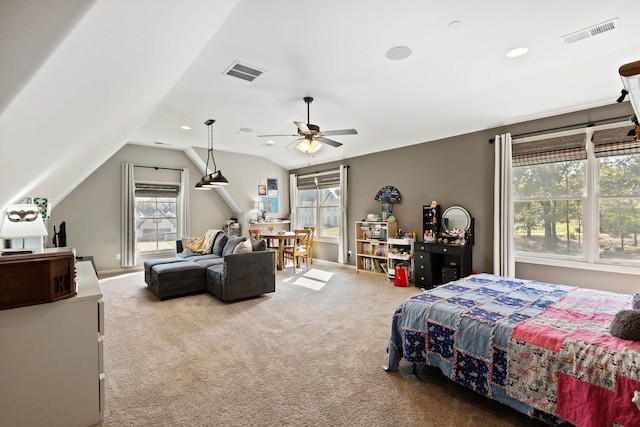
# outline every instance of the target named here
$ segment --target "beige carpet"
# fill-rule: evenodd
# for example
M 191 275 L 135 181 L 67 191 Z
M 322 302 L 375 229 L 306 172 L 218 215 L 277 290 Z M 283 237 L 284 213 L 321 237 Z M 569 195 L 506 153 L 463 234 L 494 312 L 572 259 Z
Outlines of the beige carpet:
M 386 349 L 392 313 L 403 300 L 419 292 L 417 288 L 397 288 L 391 282 L 331 263 L 317 261 L 308 273 L 303 266 L 294 276 L 291 268 L 277 274 L 277 291 L 266 296 L 234 303 L 223 303 L 207 293 L 159 302 L 146 287 L 142 272 L 101 280 L 105 303 L 105 330 L 106 405 L 104 426 L 391 426 L 410 425 L 433 426 L 538 426 L 542 424 L 451 382 L 434 369 L 422 367 L 415 377 L 409 364 L 403 364 L 399 372 L 389 373 L 380 368 L 386 361 Z

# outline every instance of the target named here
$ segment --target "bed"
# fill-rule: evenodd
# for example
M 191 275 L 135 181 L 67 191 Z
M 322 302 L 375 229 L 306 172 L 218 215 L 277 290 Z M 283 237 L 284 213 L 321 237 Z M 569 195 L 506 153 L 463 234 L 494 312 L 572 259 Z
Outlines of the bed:
M 401 361 L 438 367 L 450 379 L 477 392 L 551 425 L 604 426 L 640 426 L 640 409 L 631 401 L 635 390 L 640 390 L 640 342 L 618 339 L 608 333 L 610 322 L 618 311 L 631 308 L 631 296 L 613 293 L 478 273 L 424 292 L 405 300 L 393 314 L 386 370 L 395 371 L 399 369 Z

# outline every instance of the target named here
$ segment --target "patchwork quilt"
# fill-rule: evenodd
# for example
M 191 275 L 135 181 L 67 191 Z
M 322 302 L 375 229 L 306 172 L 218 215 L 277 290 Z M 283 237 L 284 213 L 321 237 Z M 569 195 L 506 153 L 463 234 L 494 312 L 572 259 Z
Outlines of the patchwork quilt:
M 386 370 L 398 370 L 401 358 L 410 363 L 436 366 L 452 380 L 528 415 L 554 425 L 605 426 L 640 426 L 640 410 L 630 401 L 634 390 L 640 390 L 640 343 L 617 339 L 608 334 L 608 326 L 616 312 L 631 307 L 631 296 L 485 274 L 477 274 L 428 290 L 407 300 L 393 314 Z

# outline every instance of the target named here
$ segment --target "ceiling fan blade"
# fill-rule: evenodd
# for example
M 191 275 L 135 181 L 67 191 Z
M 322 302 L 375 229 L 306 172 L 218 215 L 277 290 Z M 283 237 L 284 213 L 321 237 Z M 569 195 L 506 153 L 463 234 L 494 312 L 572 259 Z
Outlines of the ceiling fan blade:
M 300 135 L 294 134 L 296 135 L 288 134 L 277 134 L 275 135 L 257 135 L 257 137 L 285 137 L 283 136 L 290 137 L 296 137 Z
M 335 147 L 339 147 L 343 144 L 342 143 L 329 139 L 322 137 L 317 137 L 319 138 L 315 138 L 315 140 L 326 144 Z
M 357 130 L 353 129 L 345 129 L 341 130 L 337 130 L 325 131 L 320 132 L 324 135 L 330 135 L 328 136 L 337 135 L 347 135 L 358 134 Z
M 305 123 L 299 122 L 294 121 L 294 123 L 298 128 L 300 133 L 305 135 L 309 135 L 311 133 L 308 127 Z

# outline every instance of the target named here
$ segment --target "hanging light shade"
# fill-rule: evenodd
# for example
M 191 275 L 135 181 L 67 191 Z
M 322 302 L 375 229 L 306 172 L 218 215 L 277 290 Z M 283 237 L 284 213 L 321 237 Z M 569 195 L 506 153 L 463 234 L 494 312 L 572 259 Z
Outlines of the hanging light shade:
M 217 168 L 213 154 L 213 130 L 212 125 L 216 122 L 212 118 L 204 122 L 208 129 L 207 160 L 205 170 L 205 174 L 199 182 L 195 186 L 195 190 L 208 190 L 223 185 L 228 185 L 228 181 Z M 208 174 L 209 170 L 208 166 L 210 157 L 213 164 L 213 172 Z
M 300 151 L 304 153 L 312 154 L 316 152 L 321 149 L 323 144 L 311 138 L 305 138 L 295 147 Z

